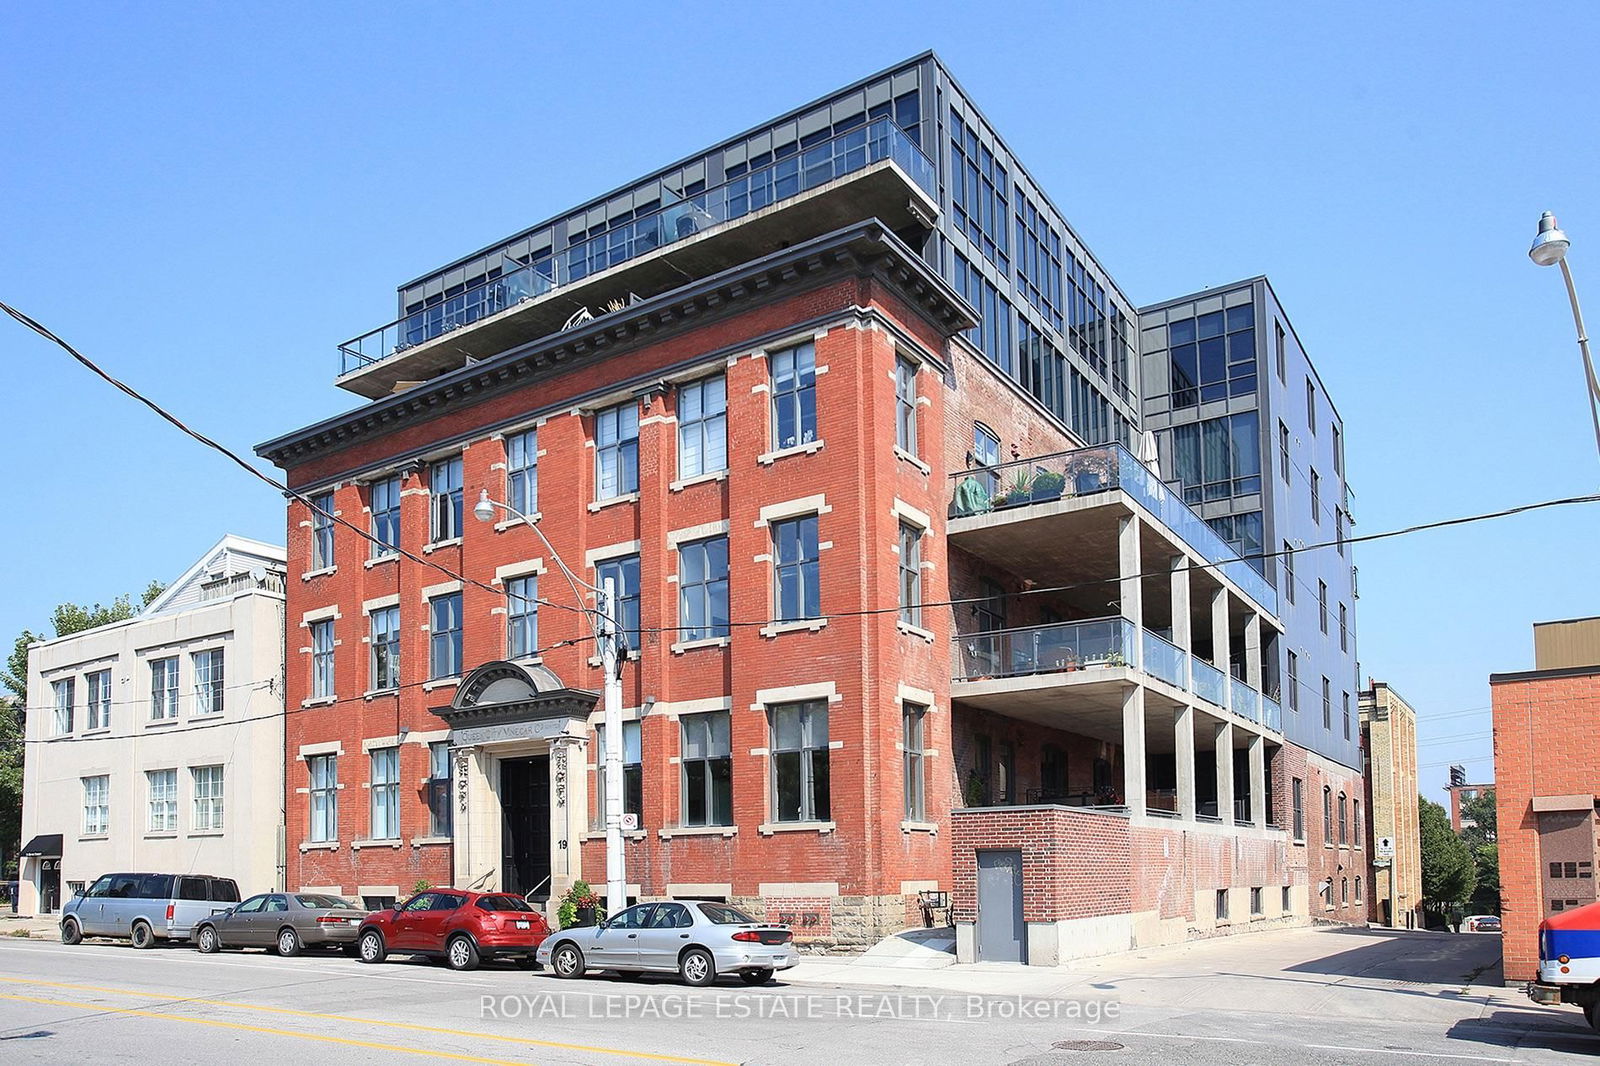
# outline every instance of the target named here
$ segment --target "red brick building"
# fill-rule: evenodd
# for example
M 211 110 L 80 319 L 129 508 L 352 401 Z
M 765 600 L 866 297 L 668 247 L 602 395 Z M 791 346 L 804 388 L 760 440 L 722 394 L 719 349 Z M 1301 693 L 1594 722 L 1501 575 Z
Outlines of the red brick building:
M 1496 809 L 1502 904 L 1505 979 L 1516 984 L 1536 976 L 1538 923 L 1547 915 L 1594 901 L 1600 829 L 1595 810 L 1600 802 L 1600 665 L 1543 666 L 1550 657 L 1541 643 L 1540 627 L 1536 627 L 1536 670 L 1490 675 L 1493 710 Z M 1577 659 L 1596 658 L 1593 647 Z

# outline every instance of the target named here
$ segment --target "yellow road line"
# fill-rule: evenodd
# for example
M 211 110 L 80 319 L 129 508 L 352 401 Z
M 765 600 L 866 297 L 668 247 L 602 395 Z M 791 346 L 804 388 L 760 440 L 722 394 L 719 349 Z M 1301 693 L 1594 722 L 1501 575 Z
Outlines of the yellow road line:
M 0 976 L 0 982 L 163 1000 L 354 1024 L 379 1026 L 438 1035 L 462 1037 L 547 1048 L 611 1055 L 647 1060 L 689 1064 L 693 1066 L 739 1066 L 734 1063 L 674 1055 L 561 1042 L 384 1020 L 330 1014 L 239 1002 L 97 986 Z M 171 1015 L 149 1012 L 153 1017 L 178 1017 Z M 1 994 L 0 998 L 24 998 Z M 492 1062 L 497 1060 L 482 1059 L 470 1061 Z
M 0 999 L 179 1022 L 250 1032 L 303 1039 L 373 1050 L 378 1050 L 499 1066 L 528 1066 L 527 1062 L 495 1059 L 457 1053 L 373 1042 L 196 1017 L 127 1008 L 118 1008 L 97 1004 L 0 993 Z

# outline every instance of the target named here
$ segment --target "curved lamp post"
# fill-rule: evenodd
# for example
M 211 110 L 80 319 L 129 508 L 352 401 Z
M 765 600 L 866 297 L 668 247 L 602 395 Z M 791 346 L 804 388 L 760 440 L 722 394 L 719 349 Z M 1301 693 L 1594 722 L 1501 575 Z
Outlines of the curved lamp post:
M 1553 213 L 1546 210 L 1539 219 L 1537 235 L 1528 253 L 1531 260 L 1539 266 L 1559 265 L 1566 286 L 1575 323 L 1586 377 L 1586 384 L 1596 436 L 1597 450 L 1600 450 L 1600 380 L 1597 380 L 1578 298 L 1566 256 L 1570 243 L 1564 232 L 1560 229 Z
M 580 586 L 596 593 L 598 597 L 597 609 L 585 611 L 598 645 L 604 674 L 603 705 L 603 723 L 608 739 L 605 763 L 605 808 L 603 812 L 606 835 L 607 915 L 619 914 L 626 907 L 626 880 L 622 828 L 623 756 L 620 665 L 622 660 L 615 610 L 614 582 L 609 577 L 601 588 L 583 581 L 574 574 L 557 553 L 537 524 L 511 505 L 491 499 L 485 488 L 473 509 L 474 518 L 482 522 L 492 522 L 498 509 L 520 519 L 535 531 L 556 565 L 569 581 L 581 609 L 584 605 Z

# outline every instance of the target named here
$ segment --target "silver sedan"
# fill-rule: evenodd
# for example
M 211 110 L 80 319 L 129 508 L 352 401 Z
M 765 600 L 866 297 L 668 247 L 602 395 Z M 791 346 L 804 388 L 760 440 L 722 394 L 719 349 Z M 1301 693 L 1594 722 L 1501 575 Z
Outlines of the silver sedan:
M 563 978 L 577 978 L 589 970 L 607 970 L 622 974 L 649 972 L 676 973 L 689 985 L 710 985 L 719 975 L 736 973 L 748 985 L 768 983 L 775 972 L 798 964 L 792 932 L 787 926 L 759 922 L 736 908 L 718 903 L 697 901 L 640 903 L 597 925 L 565 929 L 547 938 L 538 949 L 538 961 Z
M 196 924 L 191 939 L 200 953 L 212 953 L 224 948 L 253 947 L 272 948 L 281 956 L 296 956 L 307 946 L 353 946 L 362 920 L 368 911 L 340 897 L 316 893 L 265 893 L 248 898 L 223 913 L 209 916 Z

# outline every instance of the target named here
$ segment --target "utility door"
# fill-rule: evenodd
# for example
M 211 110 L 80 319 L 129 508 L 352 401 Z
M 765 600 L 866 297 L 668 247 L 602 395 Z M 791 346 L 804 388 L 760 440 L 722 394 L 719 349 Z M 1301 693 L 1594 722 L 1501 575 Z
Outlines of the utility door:
M 994 962 L 1026 962 L 1025 924 L 1023 918 L 1022 859 L 1021 850 L 978 850 L 976 954 L 979 961 Z

